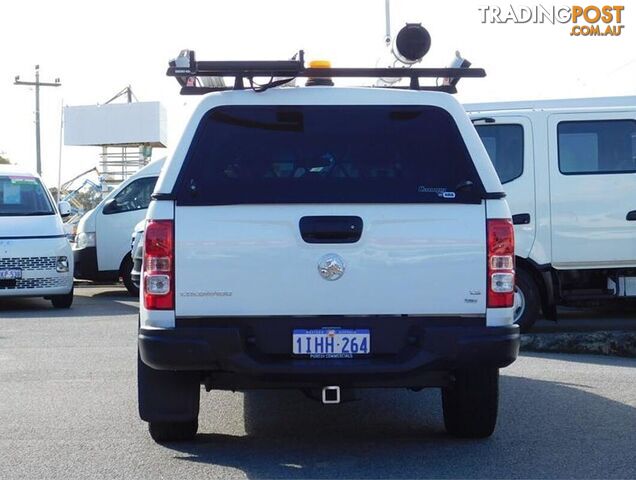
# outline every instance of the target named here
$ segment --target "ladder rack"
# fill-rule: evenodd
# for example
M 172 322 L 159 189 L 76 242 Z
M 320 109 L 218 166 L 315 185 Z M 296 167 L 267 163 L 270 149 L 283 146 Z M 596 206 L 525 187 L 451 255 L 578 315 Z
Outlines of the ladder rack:
M 288 83 L 297 78 L 327 79 L 332 78 L 409 78 L 409 86 L 388 86 L 384 88 L 438 91 L 449 93 L 456 93 L 456 81 L 438 85 L 421 86 L 419 80 L 423 78 L 445 78 L 458 80 L 460 78 L 481 78 L 487 76 L 483 68 L 309 68 L 304 66 L 304 51 L 300 50 L 292 60 L 259 61 L 197 61 L 194 50 L 183 50 L 176 59 L 170 61 L 167 75 L 175 77 L 181 86 L 181 95 L 200 95 L 205 93 L 232 90 L 242 90 L 246 88 L 245 79 L 249 84 L 247 88 L 261 91 Z M 219 82 L 211 86 L 202 85 L 199 79 L 207 77 L 234 77 L 233 85 L 227 86 Z M 256 86 L 253 79 L 257 77 L 271 77 L 270 83 Z

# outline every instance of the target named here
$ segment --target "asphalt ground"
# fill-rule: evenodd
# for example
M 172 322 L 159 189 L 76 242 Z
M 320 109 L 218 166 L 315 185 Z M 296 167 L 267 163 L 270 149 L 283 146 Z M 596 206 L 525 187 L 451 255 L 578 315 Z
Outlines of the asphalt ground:
M 586 308 L 564 307 L 558 307 L 557 321 L 541 319 L 537 321 L 532 329 L 532 333 L 588 332 L 597 331 L 636 331 L 636 301 L 618 301 L 611 304 Z
M 136 411 L 136 302 L 116 287 L 78 287 L 75 305 L 70 311 L 54 310 L 43 299 L 0 300 L 0 478 L 191 478 L 636 478 L 636 359 L 584 355 L 524 354 L 511 366 L 502 370 L 500 412 L 497 430 L 491 438 L 477 441 L 456 440 L 444 433 L 438 390 L 419 392 L 376 390 L 364 391 L 359 401 L 326 407 L 295 392 L 203 393 L 197 442 L 159 446 L 152 441 Z

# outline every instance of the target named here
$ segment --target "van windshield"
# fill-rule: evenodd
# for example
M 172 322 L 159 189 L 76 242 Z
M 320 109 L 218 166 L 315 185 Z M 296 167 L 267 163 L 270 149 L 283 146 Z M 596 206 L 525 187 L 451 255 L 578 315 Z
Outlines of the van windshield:
M 266 204 L 287 203 L 481 203 L 483 187 L 454 119 L 443 109 L 431 106 L 342 105 L 338 106 L 253 106 L 221 106 L 208 112 L 197 129 L 174 192 L 180 205 Z
M 41 183 L 37 178 L 29 176 L 13 175 L 0 176 L 0 216 L 24 216 L 51 215 L 55 213 L 52 205 Z

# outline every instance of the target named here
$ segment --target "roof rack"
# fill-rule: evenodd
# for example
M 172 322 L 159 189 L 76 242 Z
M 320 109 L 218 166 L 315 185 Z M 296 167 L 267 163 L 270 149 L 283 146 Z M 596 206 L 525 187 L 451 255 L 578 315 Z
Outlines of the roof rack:
M 197 61 L 194 50 L 182 50 L 177 58 L 170 61 L 167 76 L 175 76 L 181 87 L 181 95 L 199 95 L 211 92 L 246 89 L 245 80 L 249 81 L 249 87 L 256 91 L 263 91 L 269 88 L 286 84 L 299 77 L 316 78 L 409 78 L 409 86 L 389 86 L 385 88 L 437 91 L 449 93 L 457 93 L 456 84 L 459 78 L 479 78 L 487 76 L 485 70 L 480 68 L 311 68 L 304 66 L 304 51 L 300 50 L 291 60 L 261 61 Z M 438 78 L 453 79 L 434 86 L 421 86 L 419 82 L 420 78 Z M 270 77 L 270 81 L 260 86 L 254 82 L 254 77 Z M 227 86 L 219 77 L 234 77 L 233 86 Z M 199 80 L 208 77 L 207 85 Z

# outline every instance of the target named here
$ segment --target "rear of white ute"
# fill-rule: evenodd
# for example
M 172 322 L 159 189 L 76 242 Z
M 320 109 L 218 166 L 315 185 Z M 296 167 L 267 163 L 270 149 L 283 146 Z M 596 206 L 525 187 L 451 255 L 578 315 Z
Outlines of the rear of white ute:
M 374 387 L 442 387 L 445 423 L 449 432 L 460 437 L 485 437 L 494 431 L 497 411 L 498 369 L 512 363 L 518 354 L 519 333 L 513 322 L 514 246 L 512 222 L 500 183 L 479 138 L 461 106 L 449 95 L 443 93 L 314 87 L 309 89 L 278 89 L 262 93 L 232 92 L 206 96 L 193 116 L 174 155 L 160 176 L 147 218 L 139 338 L 139 411 L 156 441 L 191 438 L 196 433 L 201 383 L 208 389 L 298 388 L 328 404 L 353 398 L 353 390 Z

